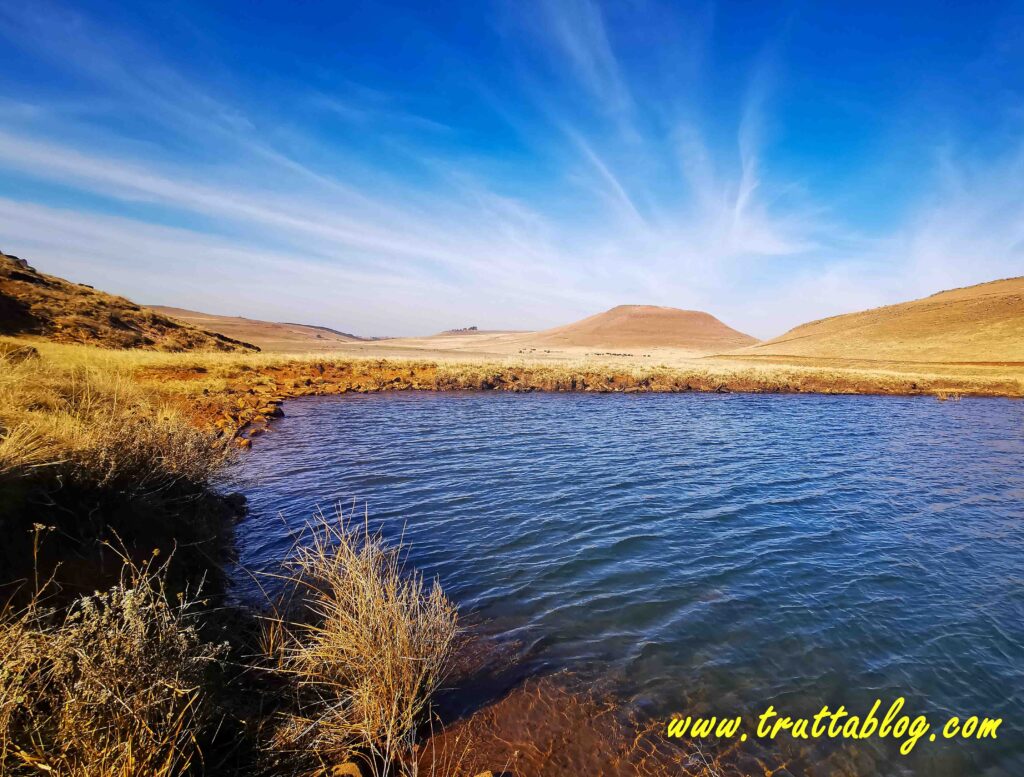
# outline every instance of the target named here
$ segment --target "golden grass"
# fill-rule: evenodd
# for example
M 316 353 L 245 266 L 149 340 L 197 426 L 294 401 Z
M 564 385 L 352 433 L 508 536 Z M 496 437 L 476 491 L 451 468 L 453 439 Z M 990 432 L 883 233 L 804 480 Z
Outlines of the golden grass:
M 38 348 L 42 361 L 130 375 L 163 398 L 197 400 L 230 391 L 265 390 L 283 397 L 345 390 L 428 389 L 580 391 L 720 391 L 914 394 L 959 393 L 963 395 L 1024 396 L 1024 368 L 1010 365 L 920 363 L 788 358 L 707 357 L 676 360 L 667 355 L 663 362 L 627 357 L 604 356 L 553 358 L 515 356 L 478 358 L 466 353 L 454 357 L 425 352 L 421 355 L 397 356 L 308 353 L 271 353 L 249 354 L 197 352 L 173 353 L 110 350 L 7 338 L 8 347 L 26 343 Z M 352 380 L 336 380 L 346 374 Z
M 339 516 L 334 521 L 318 515 L 299 539 L 286 565 L 289 594 L 279 616 L 267 620 L 265 650 L 275 658 L 275 670 L 288 678 L 295 697 L 295 712 L 280 729 L 273 744 L 277 749 L 306 753 L 326 764 L 358 758 L 374 775 L 416 774 L 414 751 L 419 727 L 429 720 L 429 701 L 448 672 L 458 629 L 456 609 L 436 581 L 429 586 L 419 574 L 404 569 L 401 546 L 388 545 L 379 534 Z
M 922 362 L 1000 362 L 1021 364 L 1024 360 L 1024 276 L 940 292 L 924 298 L 805 323 L 771 340 L 743 349 L 744 353 L 813 357 L 906 360 Z
M 575 378 L 577 390 L 623 391 L 631 388 L 652 391 L 711 390 L 782 392 L 933 394 L 940 390 L 955 391 L 968 395 L 1024 396 L 1024 368 L 1012 365 L 956 364 L 781 358 L 716 357 L 658 361 L 613 356 L 542 359 L 519 355 L 497 358 L 476 358 L 469 354 L 441 358 L 429 353 L 417 356 L 395 356 L 306 353 L 282 354 L 160 353 L 136 351 L 115 351 L 33 342 L 44 358 L 66 364 L 126 371 L 149 380 L 158 380 L 163 393 L 195 397 L 207 392 L 213 394 L 237 382 L 286 389 L 299 388 L 280 384 L 277 373 L 293 372 L 303 378 L 315 372 L 335 372 L 342 368 L 368 377 L 372 372 L 391 381 L 389 373 L 420 374 L 419 388 L 508 388 L 517 382 L 519 390 L 571 390 Z M 196 370 L 196 374 L 181 376 L 182 370 Z M 373 390 L 372 382 L 359 388 Z
M 122 563 L 119 582 L 104 592 L 79 597 L 62 606 L 52 581 L 34 584 L 35 593 L 24 607 L 0 606 L 0 773 L 20 777 L 44 773 L 80 777 L 175 777 L 204 771 L 204 746 L 214 741 L 221 720 L 234 703 L 215 679 L 224 668 L 229 646 L 204 640 L 199 629 L 212 618 L 197 594 L 172 594 L 169 588 L 170 559 L 158 565 L 156 555 L 134 563 L 123 550 L 115 549 Z M 450 740 L 432 765 L 421 767 L 417 743 L 422 725 L 431 723 L 430 701 L 448 671 L 458 629 L 456 609 L 436 582 L 429 584 L 402 564 L 402 549 L 365 528 L 316 516 L 280 573 L 288 584 L 288 598 L 265 623 L 264 638 L 255 657 L 262 683 L 246 672 L 235 679 L 260 698 L 254 720 L 241 724 L 252 732 L 271 732 L 264 745 L 264 763 L 244 762 L 241 773 L 257 768 L 278 774 L 321 773 L 350 760 L 361 764 L 361 774 L 458 776 L 469 744 L 454 748 Z M 33 546 L 38 553 L 40 536 L 54 527 L 35 526 Z
M 196 629 L 197 598 L 182 596 L 172 601 L 166 589 L 166 566 L 149 561 L 138 566 L 125 560 L 120 583 L 107 591 L 78 599 L 63 612 L 46 607 L 41 590 L 24 609 L 5 608 L 0 614 L 0 772 L 13 775 L 59 774 L 69 777 L 126 777 L 145 774 L 160 777 L 184 774 L 202 761 L 198 738 L 212 711 L 205 691 L 207 670 L 222 656 L 225 648 L 202 641 Z
M 38 474 L 42 468 L 59 469 L 63 478 L 102 488 L 116 488 L 129 493 L 150 493 L 166 490 L 183 482 L 206 483 L 224 462 L 228 448 L 213 432 L 197 427 L 181 409 L 160 392 L 137 382 L 124 364 L 93 349 L 68 348 L 67 356 L 89 355 L 85 358 L 16 358 L 0 355 L 0 476 L 14 478 Z

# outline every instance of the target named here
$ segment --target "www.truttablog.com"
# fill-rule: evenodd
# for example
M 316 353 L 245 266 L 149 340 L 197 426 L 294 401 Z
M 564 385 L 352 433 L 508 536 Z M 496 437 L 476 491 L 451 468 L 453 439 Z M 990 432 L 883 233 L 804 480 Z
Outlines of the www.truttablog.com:
M 940 727 L 934 729 L 925 715 L 912 716 L 901 714 L 906 700 L 900 696 L 882 713 L 882 701 L 878 698 L 865 716 L 851 715 L 843 705 L 834 710 L 825 704 L 813 717 L 796 717 L 782 716 L 772 705 L 758 716 L 755 734 L 758 738 L 774 739 L 781 734 L 804 740 L 828 738 L 835 739 L 858 740 L 874 737 L 902 742 L 898 751 L 905 756 L 911 753 L 921 739 L 927 737 L 927 741 L 962 739 L 967 740 L 995 739 L 1003 719 L 976 716 L 947 718 Z M 666 733 L 669 738 L 738 738 L 745 742 L 749 735 L 741 730 L 743 723 L 741 717 L 687 717 L 674 717 L 668 724 Z

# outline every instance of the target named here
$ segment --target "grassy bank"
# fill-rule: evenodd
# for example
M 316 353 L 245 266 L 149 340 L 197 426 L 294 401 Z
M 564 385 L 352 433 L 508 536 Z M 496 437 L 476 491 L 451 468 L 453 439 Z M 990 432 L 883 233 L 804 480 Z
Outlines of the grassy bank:
M 232 504 L 212 491 L 211 483 L 236 451 L 233 428 L 219 428 L 207 407 L 173 381 L 146 379 L 144 371 L 155 365 L 134 353 L 42 344 L 38 351 L 13 343 L 0 358 L 0 528 L 5 538 L 0 563 L 0 773 L 18 775 L 49 773 L 79 777 L 206 774 L 323 774 L 338 766 L 361 775 L 456 774 L 440 768 L 424 768 L 413 749 L 431 718 L 431 697 L 450 666 L 457 629 L 456 610 L 440 589 L 402 566 L 400 549 L 362 527 L 318 517 L 276 574 L 286 593 L 257 611 L 231 608 L 219 594 L 223 551 L 230 543 Z
M 596 393 L 625 392 L 732 392 L 1024 397 L 1024 367 L 1017 365 L 886 364 L 859 361 L 840 365 L 803 360 L 709 358 L 670 366 L 651 365 L 626 359 L 603 361 L 440 361 L 270 354 L 168 353 L 105 350 L 40 342 L 33 344 L 41 358 L 33 362 L 45 370 L 78 371 L 104 381 L 120 381 L 123 389 L 168 412 L 173 418 L 231 436 L 246 425 L 259 425 L 278 414 L 279 403 L 288 397 L 394 390 L 570 391 Z M 8 349 L 22 341 L 6 340 Z
M 119 565 L 107 545 L 112 541 L 138 561 L 146 557 L 155 547 L 168 554 L 177 547 L 174 577 L 180 567 L 182 581 L 194 570 L 214 569 L 216 560 L 230 550 L 230 518 L 238 508 L 209 489 L 210 482 L 234 451 L 230 439 L 184 410 L 181 401 L 138 382 L 130 370 L 98 349 L 68 347 L 42 357 L 31 351 L 13 351 L 0 357 L 0 517 L 5 540 L 0 551 L 0 584 L 27 579 L 30 573 L 57 574 L 55 582 L 70 594 L 101 587 L 116 576 Z M 38 556 L 33 551 L 32 526 L 54 527 Z M 110 579 L 104 579 L 101 571 L 109 570 Z
M 1005 365 L 874 365 L 867 363 L 837 366 L 704 359 L 681 366 L 653 366 L 624 360 L 604 362 L 456 362 L 211 352 L 172 353 L 116 350 L 0 337 L 0 485 L 7 497 L 0 506 L 0 523 L 12 538 L 0 552 L 0 581 L 23 575 L 28 552 L 28 529 L 33 522 L 60 526 L 47 551 L 64 562 L 62 583 L 74 586 L 74 570 L 94 565 L 104 546 L 91 540 L 114 533 L 134 553 L 179 545 L 178 560 L 208 566 L 230 550 L 230 518 L 239 506 L 215 496 L 207 485 L 240 444 L 248 445 L 289 397 L 400 390 L 635 392 L 869 393 L 903 395 L 1024 397 L 1024 373 Z

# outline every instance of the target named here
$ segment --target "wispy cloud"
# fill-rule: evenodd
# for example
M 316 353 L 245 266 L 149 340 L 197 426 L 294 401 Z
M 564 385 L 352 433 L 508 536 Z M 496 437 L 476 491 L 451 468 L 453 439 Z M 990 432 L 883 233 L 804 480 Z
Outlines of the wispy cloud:
M 584 138 L 572 130 L 566 130 L 567 134 L 577 146 L 581 155 L 596 173 L 599 182 L 598 191 L 603 193 L 607 200 L 623 221 L 630 222 L 636 227 L 643 229 L 647 228 L 646 222 L 620 181 L 604 161 Z
M 178 58 L 138 30 L 119 29 L 64 6 L 44 2 L 0 8 L 0 37 L 74 84 L 67 92 L 11 90 L 0 133 L 0 166 L 12 179 L 0 187 L 0 244 L 55 271 L 151 302 L 327 324 L 370 334 L 418 333 L 464 325 L 516 328 L 550 326 L 626 301 L 708 309 L 732 324 L 766 337 L 813 317 L 1024 270 L 1024 166 L 1020 150 L 979 165 L 972 154 L 935 153 L 923 178 L 933 187 L 896 227 L 867 229 L 835 205 L 813 171 L 779 163 L 775 150 L 780 81 L 772 57 L 751 57 L 729 97 L 700 98 L 699 80 L 713 75 L 706 50 L 710 15 L 699 15 L 685 83 L 646 81 L 634 61 L 644 55 L 595 1 L 567 0 L 509 7 L 521 20 L 503 33 L 528 39 L 492 55 L 510 58 L 506 80 L 489 82 L 470 71 L 457 104 L 476 98 L 478 114 L 432 113 L 381 86 L 355 84 L 349 76 L 281 96 L 288 110 L 270 111 L 243 89 L 246 78 L 207 51 L 202 68 Z M 480 138 L 484 119 L 509 131 L 506 147 Z M 631 12 L 656 14 L 645 22 L 655 28 L 664 9 L 639 3 Z
M 905 225 L 886 240 L 884 249 L 894 266 L 894 274 L 901 278 L 903 287 L 913 288 L 917 294 L 926 294 L 945 288 L 1024 274 L 1024 142 L 1015 149 L 979 164 L 946 147 L 936 150 L 934 187 Z
M 589 0 L 561 0 L 553 3 L 540 3 L 542 26 L 563 50 L 576 74 L 604 109 L 615 111 L 625 111 L 631 109 L 633 101 L 611 46 L 600 6 Z

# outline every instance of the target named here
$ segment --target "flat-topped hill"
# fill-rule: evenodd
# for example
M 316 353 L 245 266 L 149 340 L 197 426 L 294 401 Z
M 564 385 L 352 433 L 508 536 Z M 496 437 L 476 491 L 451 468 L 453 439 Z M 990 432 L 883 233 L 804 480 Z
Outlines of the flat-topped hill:
M 824 319 L 801 325 L 778 337 L 744 349 L 741 354 L 896 361 L 946 362 L 1024 362 L 1024 276 L 941 292 L 922 299 Z
M 757 339 L 731 328 L 707 312 L 648 305 L 620 305 L 609 310 L 567 325 L 536 333 L 531 339 L 539 344 L 570 347 L 623 348 L 676 348 L 708 353 L 728 351 L 756 343 Z

